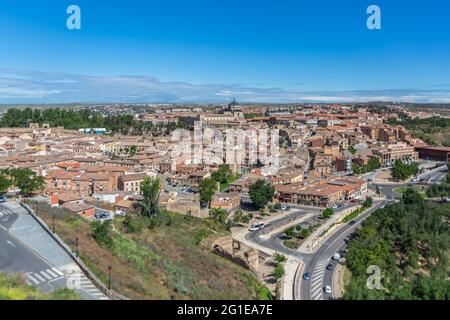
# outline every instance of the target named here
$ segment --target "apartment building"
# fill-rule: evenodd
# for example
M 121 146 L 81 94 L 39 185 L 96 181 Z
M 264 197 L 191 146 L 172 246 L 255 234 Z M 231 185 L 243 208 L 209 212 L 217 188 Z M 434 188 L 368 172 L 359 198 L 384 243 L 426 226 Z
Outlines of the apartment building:
M 147 176 L 146 174 L 142 173 L 138 174 L 133 174 L 120 176 L 118 182 L 118 189 L 122 191 L 129 192 L 133 193 L 133 194 L 137 195 L 141 194 L 141 185 L 144 180 Z
M 373 148 L 373 154 L 379 157 L 381 161 L 384 165 L 390 165 L 394 163 L 398 160 L 407 161 L 415 161 L 419 159 L 419 154 L 415 151 L 414 147 L 411 146 L 403 142 L 396 142 L 398 143 L 388 144 Z

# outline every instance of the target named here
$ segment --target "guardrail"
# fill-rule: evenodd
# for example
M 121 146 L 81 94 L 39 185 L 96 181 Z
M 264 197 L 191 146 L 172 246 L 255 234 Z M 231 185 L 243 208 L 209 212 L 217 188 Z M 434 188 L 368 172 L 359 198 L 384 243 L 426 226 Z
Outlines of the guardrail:
M 108 289 L 108 288 L 85 264 L 80 258 L 76 256 L 70 247 L 57 235 L 52 232 L 48 226 L 26 203 L 20 202 L 20 206 L 26 210 L 37 222 L 52 238 L 72 259 L 80 268 L 91 281 L 106 295 L 112 299 L 117 300 L 131 300 L 124 296 L 119 294 L 113 290 Z

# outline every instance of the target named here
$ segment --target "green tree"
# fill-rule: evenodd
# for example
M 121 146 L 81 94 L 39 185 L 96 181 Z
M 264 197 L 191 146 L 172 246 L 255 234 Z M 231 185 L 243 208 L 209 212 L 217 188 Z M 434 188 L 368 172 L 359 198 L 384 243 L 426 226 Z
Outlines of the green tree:
M 143 198 L 139 203 L 140 207 L 141 207 L 142 215 L 148 217 L 153 217 L 159 214 L 160 210 L 159 205 L 159 197 L 161 189 L 161 183 L 159 177 L 146 177 L 141 185 L 141 191 Z
M 212 199 L 212 198 L 217 190 L 217 183 L 214 179 L 206 178 L 201 181 L 199 185 L 199 189 L 200 197 L 201 202 L 205 204 L 209 204 Z
M 136 146 L 132 146 L 129 148 L 129 152 L 131 156 L 132 156 L 136 155 L 137 151 L 137 147 Z
M 294 228 L 292 227 L 285 229 L 284 232 L 285 233 L 287 237 L 291 238 L 295 237 L 296 233 Z
M 408 204 L 420 204 L 424 202 L 424 198 L 417 189 L 409 188 L 403 193 L 402 198 L 403 203 Z
M 229 214 L 226 210 L 215 208 L 213 208 L 209 210 L 209 217 L 215 221 L 222 223 L 225 223 Z
M 279 263 L 280 264 L 277 264 L 272 274 L 272 275 L 276 280 L 280 280 L 285 274 L 285 269 L 283 264 Z
M 38 176 L 35 172 L 30 169 L 26 168 L 12 168 L 2 172 L 5 174 L 9 174 L 11 185 L 19 189 L 20 189 L 20 195 L 27 196 L 31 194 L 42 190 L 45 186 L 45 182 L 43 176 Z
M 326 219 L 330 218 L 334 213 L 333 209 L 331 208 L 327 208 L 323 211 L 322 216 L 325 220 Z
M 275 252 L 273 256 L 273 259 L 277 264 L 284 263 L 287 261 L 287 257 L 284 255 L 277 252 Z
M 411 177 L 412 176 L 417 175 L 419 171 L 418 165 L 417 163 L 413 163 L 408 165 L 399 160 L 397 160 L 391 170 L 392 177 L 396 180 L 399 181 L 403 181 Z
M 368 196 L 364 202 L 363 201 L 363 206 L 364 208 L 368 208 L 372 207 L 373 203 L 373 198 L 369 196 L 369 198 Z
M 258 180 L 258 181 L 249 187 L 249 194 L 252 201 L 258 208 L 264 208 L 268 203 L 268 202 L 272 200 L 275 194 L 275 188 L 269 183 L 263 180 Z
M 216 171 L 211 174 L 212 179 L 219 183 L 223 184 L 227 183 L 228 179 L 232 176 L 232 172 L 229 166 L 225 164 L 221 165 L 220 165 L 217 171 Z
M 2 194 L 6 193 L 11 186 L 12 183 L 8 176 L 2 172 L 0 172 L 0 194 Z

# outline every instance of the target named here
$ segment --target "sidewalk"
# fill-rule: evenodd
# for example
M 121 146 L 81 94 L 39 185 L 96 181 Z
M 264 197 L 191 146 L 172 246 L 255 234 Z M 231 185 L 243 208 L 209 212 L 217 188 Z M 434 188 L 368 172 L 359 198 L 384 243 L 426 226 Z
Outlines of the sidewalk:
M 61 272 L 63 279 L 58 286 L 69 287 L 69 284 L 84 300 L 109 300 L 110 298 L 100 291 L 86 275 L 74 260 L 70 256 L 30 214 L 21 205 L 11 202 L 4 204 L 18 214 L 18 218 L 11 227 L 9 233 L 28 247 L 49 264 L 54 267 L 57 272 Z M 38 284 L 35 278 L 33 283 Z M 41 282 L 47 279 L 41 278 Z M 33 276 L 39 276 L 34 273 Z
M 332 277 L 333 297 L 335 299 L 339 299 L 343 297 L 344 291 L 343 284 L 344 286 L 344 268 L 341 264 L 337 264 L 337 265 L 334 272 Z
M 341 225 L 341 221 L 343 220 L 345 216 L 349 214 L 353 211 L 361 207 L 361 205 L 356 205 L 358 206 L 351 207 L 336 213 L 330 218 L 326 221 L 305 240 L 298 249 L 297 251 L 301 253 L 305 253 L 310 254 L 315 252 L 319 248 L 322 243 L 328 236 L 331 233 Z
M 50 237 L 27 211 L 19 205 L 10 203 L 6 203 L 7 206 L 18 214 L 18 218 L 12 226 L 9 231 L 12 235 L 18 239 L 34 251 L 40 256 L 54 266 L 60 269 L 64 269 L 64 267 L 71 265 L 73 262 L 61 247 Z

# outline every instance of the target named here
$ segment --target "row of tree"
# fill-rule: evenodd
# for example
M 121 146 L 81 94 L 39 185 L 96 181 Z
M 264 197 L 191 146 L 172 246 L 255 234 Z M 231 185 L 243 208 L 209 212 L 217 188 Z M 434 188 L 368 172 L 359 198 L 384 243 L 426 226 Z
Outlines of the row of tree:
M 419 172 L 419 167 L 417 163 L 415 163 L 407 164 L 400 160 L 397 160 L 394 164 L 391 170 L 391 174 L 393 179 L 397 181 L 402 181 L 406 180 L 411 177 L 417 175 Z
M 132 115 L 114 115 L 106 116 L 88 109 L 76 110 L 72 110 L 60 108 L 40 109 L 33 109 L 29 108 L 23 109 L 11 108 L 5 113 L 0 121 L 0 127 L 28 127 L 30 123 L 37 123 L 41 124 L 46 123 L 53 127 L 59 126 L 63 126 L 67 129 L 77 130 L 83 128 L 105 128 L 113 133 L 132 134 L 137 134 L 150 133 L 157 135 L 168 133 L 179 127 L 185 127 L 182 122 L 163 126 L 154 125 L 136 120 Z

